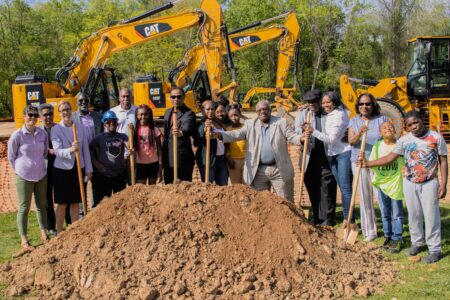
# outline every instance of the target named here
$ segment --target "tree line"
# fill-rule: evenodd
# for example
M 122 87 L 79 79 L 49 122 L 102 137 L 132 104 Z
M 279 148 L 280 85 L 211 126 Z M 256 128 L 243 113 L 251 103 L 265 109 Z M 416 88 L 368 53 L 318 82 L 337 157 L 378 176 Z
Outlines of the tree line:
M 450 35 L 450 2 L 437 0 L 221 0 L 224 16 L 229 30 L 291 10 L 295 10 L 301 26 L 300 43 L 300 56 L 298 68 L 298 85 L 300 92 L 313 88 L 337 89 L 340 74 L 348 74 L 354 77 L 376 79 L 405 74 L 410 65 L 406 40 L 421 35 Z M 11 84 L 17 76 L 29 70 L 37 74 L 47 74 L 52 80 L 56 70 L 67 61 L 82 38 L 108 25 L 113 21 L 129 18 L 166 2 L 161 0 L 50 0 L 46 1 L 0 0 L 0 117 L 12 116 L 12 105 Z M 137 76 L 147 74 L 161 66 L 167 71 L 173 68 L 182 58 L 186 50 L 197 43 L 196 28 L 139 45 L 115 55 L 107 62 L 120 76 L 120 85 L 129 87 Z M 234 56 L 241 93 L 253 86 L 273 86 L 275 81 L 277 50 L 277 41 L 272 41 L 238 52 Z M 199 1 L 186 0 L 164 13 L 169 14 L 199 6 Z M 290 76 L 286 85 L 292 85 L 294 76 Z

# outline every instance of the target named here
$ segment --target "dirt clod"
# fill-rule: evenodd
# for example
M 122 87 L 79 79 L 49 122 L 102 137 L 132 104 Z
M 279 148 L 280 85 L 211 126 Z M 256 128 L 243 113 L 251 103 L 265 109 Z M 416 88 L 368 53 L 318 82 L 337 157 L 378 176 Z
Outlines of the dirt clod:
M 0 281 L 10 284 L 5 292 L 9 297 L 31 295 L 51 299 L 210 299 L 215 298 L 234 299 L 323 299 L 359 296 L 363 297 L 382 292 L 384 285 L 394 280 L 393 266 L 381 254 L 379 250 L 361 243 L 346 245 L 337 239 L 331 228 L 318 228 L 308 223 L 300 210 L 270 192 L 257 192 L 243 185 L 225 187 L 181 182 L 176 185 L 164 185 L 152 186 L 136 185 L 106 199 L 82 220 L 69 227 L 64 233 L 30 253 L 2 266 L 0 273 Z

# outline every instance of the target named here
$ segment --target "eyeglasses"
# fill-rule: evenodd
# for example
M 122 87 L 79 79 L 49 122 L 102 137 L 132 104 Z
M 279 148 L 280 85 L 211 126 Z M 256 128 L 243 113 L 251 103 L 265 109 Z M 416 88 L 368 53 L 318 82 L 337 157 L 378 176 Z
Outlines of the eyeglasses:
M 39 116 L 39 114 L 28 113 L 27 116 L 30 118 L 38 118 Z
M 183 98 L 183 95 L 170 95 L 170 98 L 173 99 L 178 99 L 179 100 Z
M 54 112 L 48 112 L 50 113 L 42 114 L 43 117 L 47 117 L 55 115 L 52 113 Z
M 67 109 L 62 109 L 58 111 L 60 112 L 70 112 L 71 110 L 71 108 L 65 108 Z
M 108 120 L 104 121 L 104 124 L 110 125 L 113 124 L 117 124 L 117 121 L 115 120 Z
M 367 102 L 367 103 L 362 102 L 357 105 L 359 106 L 365 106 L 369 107 L 373 105 L 372 104 L 371 102 Z

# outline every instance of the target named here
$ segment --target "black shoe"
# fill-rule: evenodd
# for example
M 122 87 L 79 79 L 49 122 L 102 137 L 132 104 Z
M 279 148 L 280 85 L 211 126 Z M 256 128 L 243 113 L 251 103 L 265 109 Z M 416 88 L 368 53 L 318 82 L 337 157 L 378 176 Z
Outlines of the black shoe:
M 328 226 L 332 227 L 336 224 L 334 222 L 329 220 L 326 220 L 322 222 L 322 224 L 321 222 L 319 226 L 323 227 L 324 226 Z
M 439 253 L 431 253 L 427 256 L 422 258 L 421 261 L 421 262 L 426 263 L 434 263 L 442 259 L 443 255 L 440 251 Z
M 388 252 L 393 254 L 394 253 L 398 253 L 402 250 L 403 246 L 403 241 L 401 240 L 394 240 L 390 246 L 388 250 Z
M 419 254 L 419 253 L 424 251 L 425 250 L 425 246 L 415 246 L 413 245 L 412 247 L 408 249 L 407 254 L 407 255 L 411 256 L 415 256 Z
M 386 237 L 384 242 L 382 246 L 381 247 L 382 249 L 386 249 L 387 250 L 389 248 L 393 241 L 391 238 L 392 237 Z

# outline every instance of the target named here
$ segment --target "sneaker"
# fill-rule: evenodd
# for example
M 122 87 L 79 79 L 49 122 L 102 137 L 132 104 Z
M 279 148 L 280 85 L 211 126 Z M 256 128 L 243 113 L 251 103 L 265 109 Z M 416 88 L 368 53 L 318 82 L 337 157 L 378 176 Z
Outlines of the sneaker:
M 394 240 L 390 246 L 388 250 L 388 252 L 393 254 L 394 253 L 398 253 L 402 250 L 403 246 L 403 242 L 400 238 L 400 240 Z
M 47 232 L 51 235 L 54 236 L 56 236 L 57 233 L 55 229 L 51 229 Z
M 437 252 L 439 253 L 429 253 L 429 255 L 421 259 L 421 262 L 428 263 L 434 263 L 442 259 L 443 255 L 441 252 Z
M 365 237 L 364 241 L 366 242 L 370 242 L 376 239 L 378 237 L 376 236 L 367 236 L 369 237 Z
M 425 246 L 417 246 L 413 245 L 412 247 L 407 250 L 407 255 L 411 256 L 415 256 L 419 254 L 419 253 L 424 251 L 425 250 Z
M 381 247 L 382 249 L 386 249 L 387 250 L 389 248 L 393 241 L 391 238 L 392 237 L 386 237 L 384 242 L 382 246 Z

